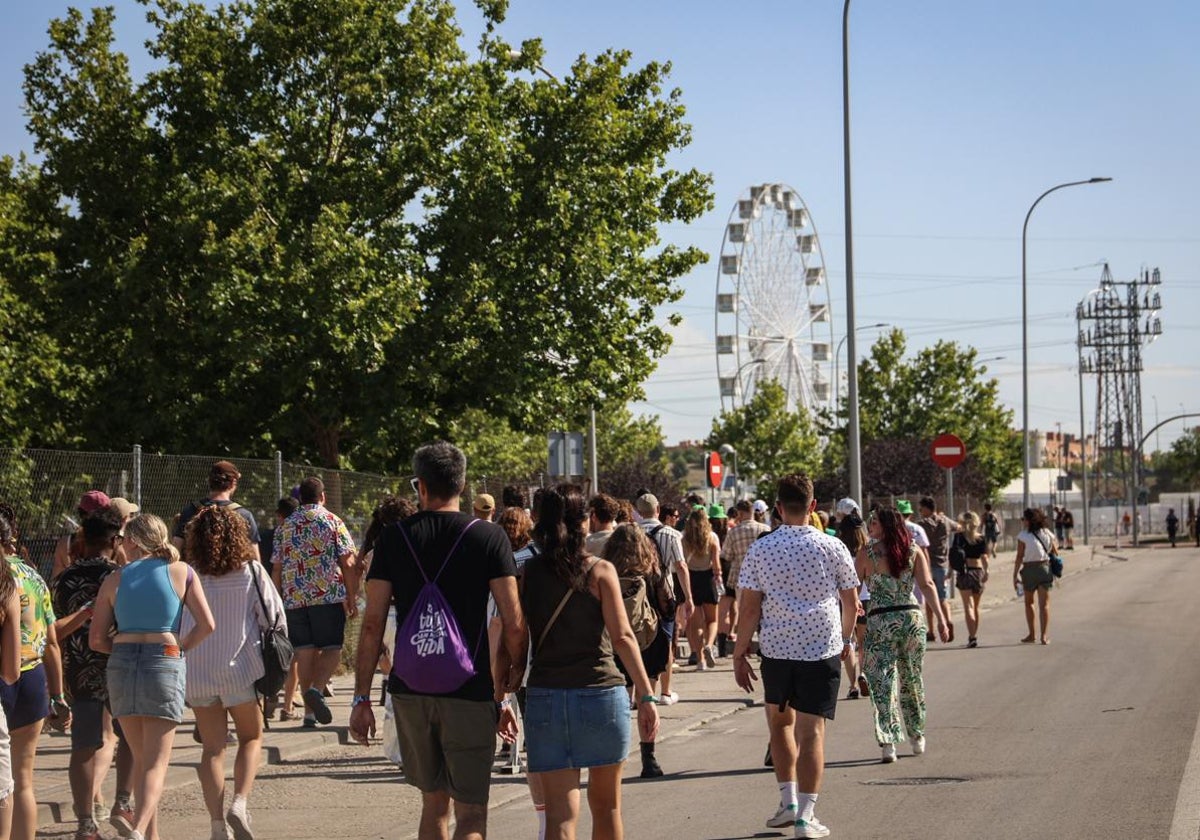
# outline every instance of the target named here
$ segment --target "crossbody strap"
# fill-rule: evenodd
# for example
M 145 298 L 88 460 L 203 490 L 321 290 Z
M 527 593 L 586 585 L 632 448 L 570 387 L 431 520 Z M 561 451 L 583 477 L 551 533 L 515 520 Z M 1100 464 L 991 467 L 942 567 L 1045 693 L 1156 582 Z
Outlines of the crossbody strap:
M 540 650 L 550 630 L 553 626 L 568 602 L 575 591 L 572 587 L 568 587 L 567 591 L 561 599 L 539 637 L 538 643 L 534 653 L 536 656 L 536 651 Z M 594 558 L 584 571 L 584 576 L 585 580 L 594 566 L 599 560 Z

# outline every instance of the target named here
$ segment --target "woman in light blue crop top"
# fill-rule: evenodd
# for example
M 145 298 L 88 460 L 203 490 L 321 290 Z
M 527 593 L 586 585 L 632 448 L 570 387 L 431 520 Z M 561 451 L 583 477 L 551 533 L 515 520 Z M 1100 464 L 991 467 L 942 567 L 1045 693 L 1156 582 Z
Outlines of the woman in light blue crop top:
M 127 836 L 136 840 L 158 840 L 156 815 L 176 728 L 183 716 L 185 689 L 185 662 L 181 653 L 201 643 L 216 626 L 198 577 L 180 561 L 162 519 L 144 513 L 127 524 L 122 538 L 129 564 L 105 578 L 95 604 L 88 642 L 94 650 L 111 653 L 106 671 L 112 715 L 119 720 L 140 771 L 134 779 L 136 809 L 131 832 Z M 196 623 L 185 635 L 178 636 L 184 606 Z

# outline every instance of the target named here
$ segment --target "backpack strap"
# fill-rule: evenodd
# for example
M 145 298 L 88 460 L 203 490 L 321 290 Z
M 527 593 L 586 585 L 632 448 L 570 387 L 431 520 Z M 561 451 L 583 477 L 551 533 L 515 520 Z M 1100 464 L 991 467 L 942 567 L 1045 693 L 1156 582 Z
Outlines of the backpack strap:
M 436 582 L 456 551 L 467 531 L 481 520 L 476 518 L 471 520 L 459 534 L 437 573 L 432 579 L 426 574 L 419 557 L 413 546 L 411 541 L 405 530 L 403 524 L 398 524 L 398 528 L 418 569 L 426 583 Z

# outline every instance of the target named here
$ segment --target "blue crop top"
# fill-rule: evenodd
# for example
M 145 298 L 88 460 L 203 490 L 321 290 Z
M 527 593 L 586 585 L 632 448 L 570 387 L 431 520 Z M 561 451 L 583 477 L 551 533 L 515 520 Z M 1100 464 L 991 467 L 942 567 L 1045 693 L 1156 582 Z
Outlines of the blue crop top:
M 114 609 L 118 633 L 179 633 L 184 604 L 172 586 L 169 561 L 154 557 L 148 557 L 130 563 L 121 570 L 121 579 L 117 590 Z M 193 572 L 189 565 L 187 582 L 190 586 Z

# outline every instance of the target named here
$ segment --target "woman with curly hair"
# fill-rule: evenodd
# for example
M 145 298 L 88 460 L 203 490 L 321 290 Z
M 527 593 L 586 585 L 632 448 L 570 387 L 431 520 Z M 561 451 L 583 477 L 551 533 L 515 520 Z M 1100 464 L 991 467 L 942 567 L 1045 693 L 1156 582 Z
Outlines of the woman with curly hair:
M 613 564 L 620 581 L 622 598 L 636 596 L 638 587 L 644 587 L 649 601 L 658 618 L 658 631 L 649 645 L 641 650 L 642 664 L 651 682 L 657 681 L 667 666 L 672 634 L 666 627 L 672 627 L 676 607 L 672 589 L 659 567 L 657 550 L 645 531 L 632 523 L 620 525 L 616 528 L 604 547 L 603 557 Z M 662 776 L 663 772 L 655 757 L 655 741 L 651 739 L 640 742 L 642 778 L 654 778 Z M 626 673 L 626 686 L 632 691 L 633 679 Z
M 617 572 L 609 561 L 592 557 L 585 552 L 587 508 L 578 486 L 562 485 L 543 493 L 538 503 L 534 539 L 542 551 L 526 562 L 521 601 L 528 620 L 533 652 L 528 681 L 526 714 L 528 770 L 540 774 L 545 796 L 547 837 L 574 837 L 578 817 L 581 768 L 589 768 L 588 798 L 595 838 L 623 837 L 620 807 L 621 771 L 630 743 L 629 700 L 623 676 L 615 665 L 614 653 L 622 662 L 636 687 L 638 729 L 641 742 L 653 741 L 658 728 L 657 702 L 641 659 L 641 653 L 625 611 Z
M 926 643 L 926 624 L 913 590 L 919 587 L 928 603 L 937 603 L 937 595 L 926 556 L 912 541 L 902 515 L 893 508 L 882 508 L 871 515 L 868 524 L 869 541 L 857 553 L 856 570 L 860 579 L 867 582 L 871 595 L 862 663 L 873 700 L 876 739 L 881 748 L 883 764 L 896 761 L 896 744 L 904 740 L 905 734 L 911 739 L 913 755 L 922 755 L 925 750 L 925 726 L 926 712 L 922 672 Z M 935 611 L 941 641 L 948 641 L 948 626 L 941 611 Z
M 187 655 L 186 698 L 194 713 L 203 749 L 197 771 L 210 818 L 212 839 L 225 840 L 230 826 L 237 840 L 252 839 L 247 802 L 261 758 L 263 719 L 259 711 L 255 681 L 265 675 L 261 647 L 263 629 L 287 629 L 282 600 L 256 559 L 243 518 L 227 508 L 214 505 L 203 508 L 187 525 L 185 533 L 185 560 L 199 573 L 216 625 L 217 631 Z M 227 713 L 233 720 L 239 742 L 235 759 L 233 800 L 227 813 L 224 809 L 226 726 Z M 195 624 L 187 616 L 181 630 L 186 634 Z

